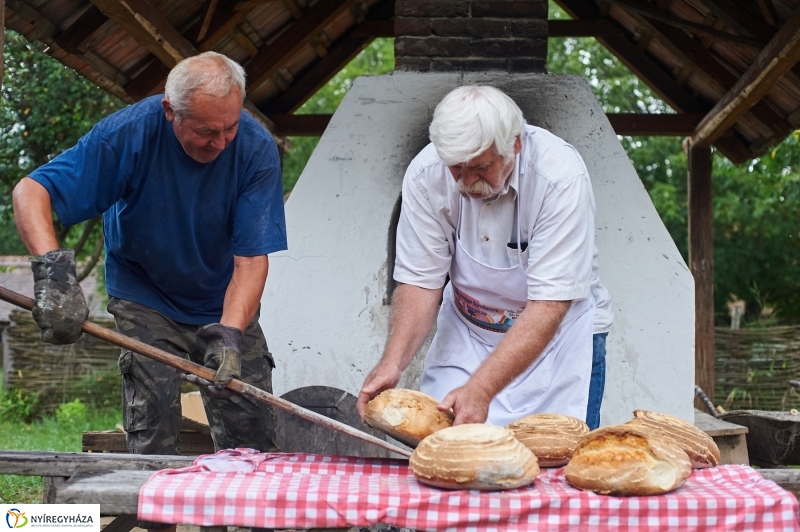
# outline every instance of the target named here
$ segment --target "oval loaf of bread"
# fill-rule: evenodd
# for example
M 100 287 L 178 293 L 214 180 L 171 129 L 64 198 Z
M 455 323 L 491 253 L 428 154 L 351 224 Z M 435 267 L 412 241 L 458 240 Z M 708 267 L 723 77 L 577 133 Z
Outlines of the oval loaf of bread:
M 485 424 L 466 424 L 443 429 L 424 439 L 414 451 L 410 459 L 410 470 L 421 483 L 448 489 L 502 490 L 525 486 L 533 482 L 539 472 L 536 456 L 515 438 L 512 432 L 504 428 Z
M 697 427 L 679 418 L 670 415 L 652 411 L 642 410 L 634 410 L 634 419 L 627 423 L 641 425 L 649 429 L 660 431 L 669 436 L 684 450 L 689 457 L 693 468 L 702 468 L 718 466 L 720 459 L 720 451 L 713 439 Z
M 364 414 L 364 418 L 369 425 L 388 434 L 412 447 L 416 447 L 423 438 L 441 429 L 452 426 L 454 418 L 452 412 L 442 412 L 437 409 L 438 401 L 425 393 L 408 389 L 387 389 L 374 398 L 367 404 Z
M 565 469 L 565 475 L 569 483 L 577 488 L 612 495 L 651 495 L 667 493 L 681 486 L 691 473 L 691 464 L 685 452 L 672 440 L 660 434 L 635 425 L 624 424 L 595 429 L 582 439 Z
M 580 439 L 589 432 L 589 427 L 582 420 L 562 414 L 545 413 L 529 415 L 508 425 L 507 428 L 513 432 L 516 438 L 536 455 L 540 467 L 559 467 L 568 463 Z

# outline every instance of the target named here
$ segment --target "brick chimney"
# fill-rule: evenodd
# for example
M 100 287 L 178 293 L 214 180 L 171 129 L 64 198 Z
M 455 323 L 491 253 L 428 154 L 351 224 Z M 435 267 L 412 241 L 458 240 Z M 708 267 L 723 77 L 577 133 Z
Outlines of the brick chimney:
M 396 69 L 404 71 L 478 71 L 497 70 L 509 72 L 546 72 L 548 25 L 548 0 L 395 0 L 395 47 Z

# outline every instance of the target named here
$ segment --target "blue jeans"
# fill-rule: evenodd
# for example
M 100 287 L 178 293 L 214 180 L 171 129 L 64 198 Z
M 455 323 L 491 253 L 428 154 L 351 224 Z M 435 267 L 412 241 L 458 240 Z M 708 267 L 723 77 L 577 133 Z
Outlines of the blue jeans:
M 593 357 L 586 422 L 591 430 L 598 428 L 600 423 L 600 410 L 603 396 L 605 381 L 605 362 L 606 350 L 605 346 L 608 333 L 598 333 L 593 335 Z

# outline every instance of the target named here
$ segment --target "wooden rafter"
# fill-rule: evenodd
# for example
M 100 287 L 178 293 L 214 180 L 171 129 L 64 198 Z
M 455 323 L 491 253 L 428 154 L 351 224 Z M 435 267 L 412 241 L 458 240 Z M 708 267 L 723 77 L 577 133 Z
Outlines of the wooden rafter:
M 708 26 L 683 19 L 658 10 L 648 2 L 641 3 L 634 0 L 604 0 L 619 6 L 627 10 L 639 13 L 644 16 L 656 20 L 690 31 L 716 38 L 726 39 L 755 47 L 759 49 L 764 45 L 764 42 L 754 39 L 739 36 Z
M 65 30 L 54 37 L 61 48 L 70 53 L 75 54 L 81 53 L 80 46 L 96 31 L 109 20 L 96 6 L 92 5 Z
M 666 71 L 624 35 L 617 36 L 598 37 L 598 41 L 604 46 L 634 73 L 641 80 L 674 109 L 680 113 L 706 113 L 710 106 L 698 100 L 673 78 L 672 74 Z M 555 0 L 573 19 L 584 20 L 592 20 L 606 18 L 593 0 Z M 734 135 L 718 139 L 715 145 L 734 163 L 743 162 L 751 157 L 751 151 Z
M 683 31 L 658 21 L 643 22 L 651 27 L 653 31 L 660 35 L 662 42 L 673 51 L 686 66 L 690 66 L 693 71 L 705 78 L 709 85 L 718 85 L 724 91 L 730 90 L 736 83 L 737 77 L 715 59 L 710 52 L 698 44 Z M 764 102 L 759 102 L 751 110 L 753 116 L 776 135 L 782 137 L 789 133 L 792 129 L 791 125 L 775 111 Z
M 775 32 L 775 28 L 766 24 L 751 12 L 746 10 L 736 3 L 730 0 L 701 0 L 704 5 L 718 18 L 725 22 L 726 25 L 741 35 L 749 35 L 765 44 L 767 43 Z
M 727 93 L 704 118 L 691 138 L 691 145 L 701 147 L 710 145 L 739 119 L 745 113 L 764 97 L 772 87 L 800 58 L 800 8 L 798 8 L 761 52 L 750 67 Z
M 246 66 L 248 81 L 248 88 L 257 87 L 276 73 L 286 59 L 306 45 L 327 25 L 337 16 L 349 8 L 350 0 L 327 0 L 323 2 L 319 2 L 273 41 L 263 49 Z
M 290 89 L 271 101 L 264 103 L 258 107 L 266 114 L 288 114 L 293 112 L 298 108 L 372 41 L 372 37 L 361 31 L 362 26 L 371 24 L 372 22 L 390 20 L 394 15 L 394 0 L 383 0 L 372 7 L 366 16 L 365 20 L 341 36 L 337 42 L 329 49 L 327 55 L 320 59 L 299 76 L 295 80 Z
M 6 0 L 6 6 L 18 16 L 34 27 L 40 34 L 40 40 L 49 46 L 54 46 L 63 50 L 60 38 L 65 32 L 59 32 L 56 26 L 37 11 L 21 0 Z M 73 55 L 85 64 L 90 66 L 98 75 L 98 79 L 93 80 L 103 88 L 112 94 L 125 100 L 129 100 L 128 95 L 118 88 L 128 82 L 127 78 L 94 54 L 77 50 Z M 65 63 L 77 70 L 81 68 L 73 62 L 71 64 Z
M 617 135 L 630 136 L 686 136 L 692 133 L 702 118 L 702 114 L 693 113 L 681 114 L 639 114 L 635 113 L 617 114 L 608 113 L 607 117 Z
M 97 6 L 107 17 L 114 21 L 138 42 L 144 46 L 167 66 L 172 67 L 183 58 L 194 55 L 198 52 L 193 45 L 189 42 L 146 0 L 92 0 L 93 4 Z
M 201 18 L 201 26 L 198 33 L 197 40 L 201 40 L 205 37 L 207 32 L 209 28 L 217 6 L 218 0 L 208 0 L 207 4 L 204 9 L 204 12 Z
M 591 20 L 548 20 L 548 37 L 599 37 L 616 36 L 620 37 L 625 35 L 621 29 L 609 20 L 605 18 Z
M 692 133 L 699 122 L 703 118 L 703 114 L 637 114 L 633 113 L 625 114 L 606 114 L 616 134 L 627 136 L 686 136 Z M 321 136 L 325 130 L 332 116 L 327 114 L 269 114 L 269 118 L 276 124 L 279 136 Z
M 186 39 L 146 0 L 92 0 L 105 14 L 161 60 L 161 62 L 170 67 L 185 58 L 198 54 L 197 49 Z M 256 119 L 270 131 L 274 133 L 276 129 L 274 124 L 255 107 L 250 101 L 246 100 L 244 106 Z

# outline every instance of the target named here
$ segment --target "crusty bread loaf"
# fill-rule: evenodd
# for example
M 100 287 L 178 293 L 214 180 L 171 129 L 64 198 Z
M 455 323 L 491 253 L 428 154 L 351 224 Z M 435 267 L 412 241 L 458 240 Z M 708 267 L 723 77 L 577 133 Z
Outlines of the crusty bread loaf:
M 589 432 L 589 427 L 581 420 L 568 415 L 545 413 L 529 415 L 508 425 L 507 428 L 513 432 L 516 438 L 536 455 L 540 467 L 559 467 L 568 463 L 580 439 Z
M 420 482 L 434 486 L 449 489 L 499 490 L 516 488 L 532 483 L 540 471 L 535 455 L 515 438 L 512 432 L 502 427 L 482 424 L 466 424 L 443 429 L 424 439 L 413 452 L 410 461 L 411 471 Z
M 720 459 L 720 451 L 713 439 L 697 427 L 679 418 L 670 415 L 652 411 L 642 410 L 634 410 L 634 419 L 627 423 L 641 425 L 649 429 L 663 432 L 672 438 L 688 455 L 693 468 L 702 468 L 718 466 Z
M 603 494 L 618 495 L 650 495 L 666 493 L 680 487 L 691 473 L 691 464 L 685 452 L 672 440 L 659 433 L 634 425 L 625 424 L 605 427 L 592 431 L 581 440 L 565 470 L 565 475 L 569 483 L 575 487 Z
M 364 418 L 369 425 L 388 434 L 412 447 L 416 447 L 422 439 L 440 429 L 452 426 L 454 418 L 452 412 L 442 412 L 437 409 L 438 401 L 432 397 L 419 391 L 407 389 L 389 389 L 382 392 L 367 404 L 364 414 Z

